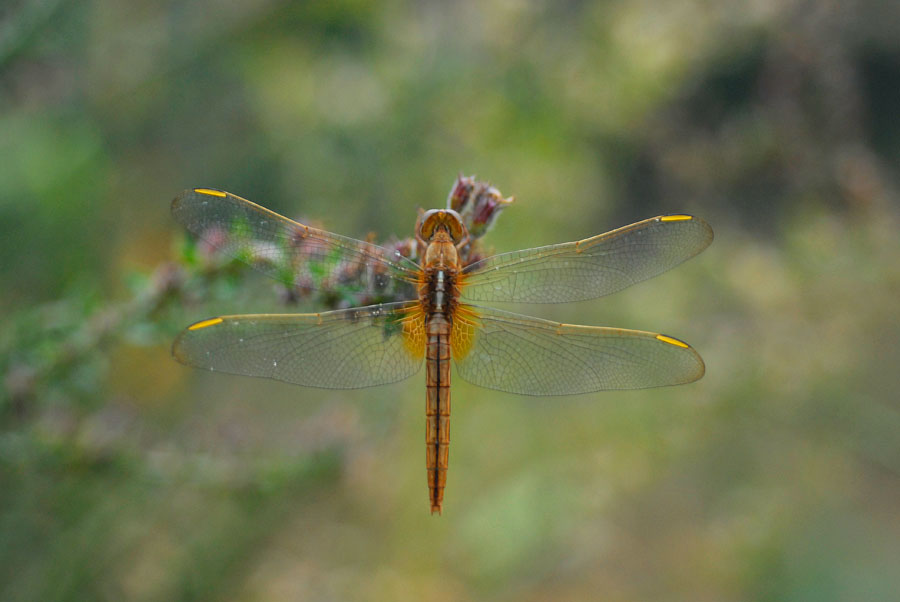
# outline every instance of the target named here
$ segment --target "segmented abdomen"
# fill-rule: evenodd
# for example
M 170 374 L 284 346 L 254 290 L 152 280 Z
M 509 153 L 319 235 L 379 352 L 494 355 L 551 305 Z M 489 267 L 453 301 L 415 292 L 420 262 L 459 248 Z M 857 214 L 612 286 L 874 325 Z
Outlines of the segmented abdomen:
M 427 342 L 426 353 L 426 466 L 432 513 L 441 511 L 443 492 L 445 487 L 449 453 L 450 384 L 450 323 L 443 313 L 435 313 L 427 318 L 426 325 Z

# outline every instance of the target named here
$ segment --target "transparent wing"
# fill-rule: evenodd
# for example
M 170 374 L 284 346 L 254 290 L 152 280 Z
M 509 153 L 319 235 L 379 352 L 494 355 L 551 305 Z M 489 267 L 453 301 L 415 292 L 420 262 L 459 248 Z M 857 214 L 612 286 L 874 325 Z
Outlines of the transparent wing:
M 688 345 L 674 338 L 655 333 L 611 328 L 569 325 L 482 307 L 464 306 L 454 324 L 453 353 L 459 376 L 476 385 L 507 392 L 528 395 L 565 395 L 616 389 L 635 389 L 687 383 L 701 378 L 705 370 L 701 357 Z
M 424 327 L 421 312 L 417 303 L 390 303 L 317 314 L 277 314 L 224 316 L 198 322 L 181 332 L 173 346 L 173 355 L 179 362 L 201 368 L 235 374 L 269 378 L 306 386 L 339 389 L 359 388 L 396 382 L 414 374 L 421 364 L 424 353 Z
M 414 297 L 413 283 L 419 266 L 396 252 L 392 257 L 383 247 L 307 226 L 289 219 L 235 195 L 217 190 L 199 188 L 185 191 L 173 200 L 172 213 L 176 220 L 215 249 L 244 262 L 291 287 L 358 292 L 404 299 Z
M 584 240 L 506 253 L 487 258 L 466 267 L 462 281 L 461 296 L 470 301 L 542 303 L 569 302 L 597 298 L 620 290 L 666 271 L 704 250 L 712 241 L 713 233 L 708 224 L 699 218 L 686 215 L 671 215 L 652 218 Z

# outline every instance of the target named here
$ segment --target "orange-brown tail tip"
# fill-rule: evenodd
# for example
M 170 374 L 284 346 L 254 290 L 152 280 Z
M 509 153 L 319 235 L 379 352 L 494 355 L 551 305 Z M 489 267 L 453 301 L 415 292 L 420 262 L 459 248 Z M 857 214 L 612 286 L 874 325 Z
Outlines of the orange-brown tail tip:
M 433 504 L 431 507 L 431 514 L 437 513 L 439 515 L 443 514 L 442 513 L 442 506 L 439 504 Z

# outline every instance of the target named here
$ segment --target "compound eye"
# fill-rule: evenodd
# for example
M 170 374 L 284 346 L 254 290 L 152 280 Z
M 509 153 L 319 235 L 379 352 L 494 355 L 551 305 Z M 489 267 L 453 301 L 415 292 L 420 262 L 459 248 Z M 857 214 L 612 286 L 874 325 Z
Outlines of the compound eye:
M 425 240 L 430 240 L 433 236 L 439 219 L 438 210 L 429 210 L 424 214 L 419 231 L 421 238 Z
M 449 233 L 454 243 L 459 242 L 463 237 L 463 227 L 461 222 L 454 220 L 448 220 L 447 224 L 449 231 Z
M 419 231 L 420 236 L 424 240 L 431 240 L 438 229 L 445 231 L 455 243 L 463 239 L 466 235 L 466 229 L 458 213 L 449 209 L 434 209 L 426 212 L 423 216 Z
M 446 209 L 443 214 L 443 220 L 448 232 L 454 243 L 457 243 L 465 237 L 467 233 L 467 231 L 460 215 L 455 211 L 451 209 Z

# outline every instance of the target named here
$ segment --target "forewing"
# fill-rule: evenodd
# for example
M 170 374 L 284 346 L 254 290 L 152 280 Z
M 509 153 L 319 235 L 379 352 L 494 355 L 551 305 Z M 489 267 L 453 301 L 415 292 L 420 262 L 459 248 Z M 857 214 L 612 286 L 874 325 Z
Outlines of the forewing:
M 190 189 L 177 196 L 172 203 L 172 213 L 176 220 L 215 249 L 244 262 L 291 287 L 364 293 L 376 296 L 413 299 L 416 264 L 398 253 L 391 255 L 382 247 L 301 224 L 230 193 L 208 189 Z
M 569 325 L 482 307 L 464 306 L 454 324 L 454 342 L 462 341 L 459 352 L 454 346 L 454 356 L 459 376 L 475 385 L 507 392 L 528 395 L 565 395 L 617 389 L 635 389 L 687 383 L 702 378 L 705 368 L 701 357 L 687 344 L 668 336 L 655 333 L 611 328 Z
M 390 303 L 315 314 L 273 314 L 224 316 L 198 322 L 181 332 L 173 346 L 173 355 L 179 362 L 201 368 L 235 374 L 269 378 L 306 386 L 336 389 L 353 389 L 396 382 L 414 374 L 421 364 L 424 354 L 424 321 L 417 303 Z
M 462 298 L 470 301 L 541 303 L 569 302 L 597 298 L 620 290 L 666 271 L 704 250 L 713 240 L 713 232 L 704 220 L 688 215 L 671 215 L 652 218 L 584 240 L 500 254 L 472 264 L 465 269 L 461 289 Z

